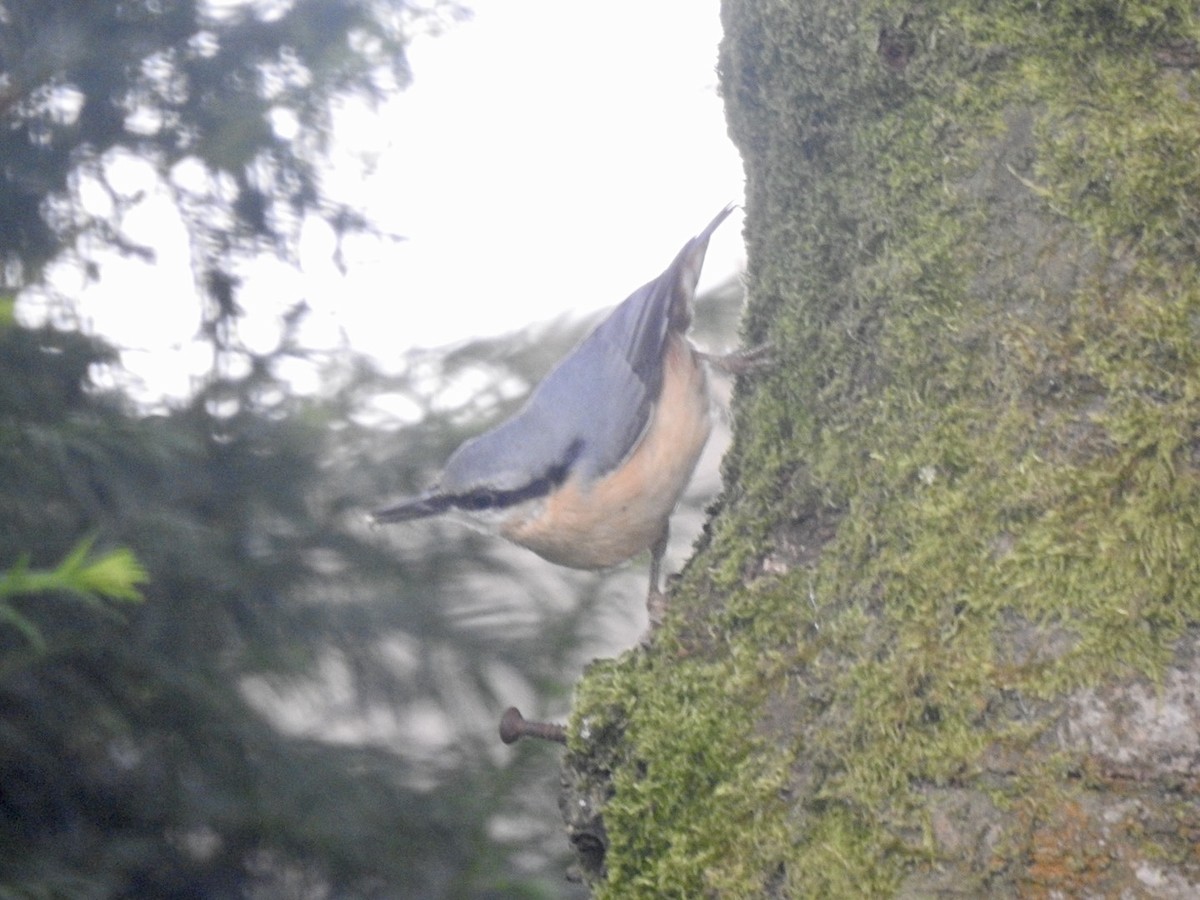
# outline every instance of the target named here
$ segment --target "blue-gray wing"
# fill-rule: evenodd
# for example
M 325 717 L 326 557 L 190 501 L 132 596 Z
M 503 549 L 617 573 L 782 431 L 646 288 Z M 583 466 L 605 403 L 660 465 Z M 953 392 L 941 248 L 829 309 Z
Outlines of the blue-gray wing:
M 616 468 L 635 447 L 645 429 L 662 389 L 664 352 L 669 333 L 685 333 L 691 324 L 694 293 L 710 236 L 733 209 L 727 206 L 695 237 L 686 244 L 663 273 L 631 294 L 541 382 L 527 406 L 560 421 L 539 423 L 540 429 L 548 429 L 562 452 L 581 442 L 574 467 L 588 478 L 598 478 Z
M 669 334 L 685 332 L 691 323 L 693 295 L 710 236 L 733 209 L 724 208 L 701 233 L 689 241 L 663 273 L 631 294 L 543 379 L 520 412 L 501 425 L 463 444 L 448 460 L 437 490 L 414 502 L 413 515 L 432 514 L 450 506 L 465 508 L 493 508 L 549 492 L 572 472 L 594 480 L 615 469 L 637 445 L 662 389 L 664 348 Z

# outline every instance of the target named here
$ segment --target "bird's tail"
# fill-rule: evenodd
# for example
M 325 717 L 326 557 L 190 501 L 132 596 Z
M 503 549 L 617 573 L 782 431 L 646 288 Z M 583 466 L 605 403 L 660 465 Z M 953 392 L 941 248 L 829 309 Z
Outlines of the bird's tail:
M 664 275 L 670 281 L 672 293 L 668 315 L 671 329 L 682 333 L 690 326 L 692 315 L 691 305 L 704 261 L 710 237 L 717 228 L 736 208 L 736 204 L 729 204 L 719 212 L 701 232 L 686 243 Z

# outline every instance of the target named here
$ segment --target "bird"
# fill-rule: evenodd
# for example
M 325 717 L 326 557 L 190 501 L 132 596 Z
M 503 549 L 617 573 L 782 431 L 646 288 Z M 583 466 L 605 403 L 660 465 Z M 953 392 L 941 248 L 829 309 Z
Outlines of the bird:
M 706 363 L 741 372 L 757 353 L 714 356 L 697 350 L 687 336 L 693 317 L 694 294 L 711 236 L 736 206 L 724 207 L 701 232 L 686 242 L 663 273 L 634 291 L 545 376 L 514 416 L 462 444 L 449 456 L 437 481 L 427 491 L 372 512 L 376 524 L 404 522 L 449 513 L 465 514 L 468 520 L 561 566 L 590 570 L 607 569 L 650 550 L 650 582 L 647 598 L 652 628 L 660 623 L 665 606 L 659 575 L 668 540 L 670 517 L 689 481 L 712 429 L 712 411 Z

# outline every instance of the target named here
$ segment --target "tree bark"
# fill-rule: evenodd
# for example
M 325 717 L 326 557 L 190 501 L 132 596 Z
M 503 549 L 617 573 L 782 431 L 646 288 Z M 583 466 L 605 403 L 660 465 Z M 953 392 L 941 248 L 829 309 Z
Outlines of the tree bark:
M 600 897 L 1116 896 L 1200 896 L 1200 370 L 1200 16 L 1194 2 L 1055 2 L 999 4 L 725 0 L 721 75 L 731 132 L 746 161 L 747 345 L 771 341 L 775 366 L 740 383 L 724 494 L 651 648 L 592 666 L 579 687 L 564 768 L 563 813 Z

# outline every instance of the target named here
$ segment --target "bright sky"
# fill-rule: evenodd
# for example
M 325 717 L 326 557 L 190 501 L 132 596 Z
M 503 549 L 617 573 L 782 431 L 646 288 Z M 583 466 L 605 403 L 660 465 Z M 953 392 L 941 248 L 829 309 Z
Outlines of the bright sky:
M 727 134 L 716 74 L 720 0 L 622 0 L 585 4 L 546 0 L 476 0 L 473 19 L 452 26 L 439 36 L 415 38 L 410 55 L 413 84 L 378 111 L 350 105 L 338 114 L 339 152 L 327 186 L 335 196 L 362 211 L 384 231 L 406 237 L 398 243 L 358 239 L 343 244 L 344 274 L 333 264 L 333 237 L 321 223 L 305 228 L 300 249 L 301 271 L 267 260 L 246 271 L 244 285 L 254 316 L 245 323 L 244 336 L 267 350 L 278 334 L 273 315 L 303 298 L 315 310 L 305 338 L 320 346 L 345 336 L 351 346 L 387 362 L 414 346 L 435 346 L 508 331 L 562 314 L 581 314 L 616 303 L 663 269 L 681 245 L 728 202 L 742 200 L 742 168 Z M 183 234 L 152 197 L 126 219 L 126 228 L 156 242 L 160 251 L 155 265 L 129 260 L 106 263 L 98 287 L 73 286 L 95 328 L 128 349 L 124 361 L 146 380 L 149 393 L 185 391 L 188 370 L 204 370 L 204 356 L 181 357 L 197 325 Z M 714 237 L 700 289 L 731 276 L 742 264 L 740 217 L 733 218 Z M 129 316 L 131 294 L 146 299 Z
M 556 0 L 493 0 L 478 3 L 474 18 L 439 37 L 418 39 L 410 53 L 414 81 L 390 111 L 375 176 L 360 184 L 361 204 L 375 220 L 410 239 L 380 258 L 358 261 L 345 316 L 356 346 L 385 354 L 404 344 L 440 344 L 474 335 L 502 332 L 573 309 L 589 310 L 615 303 L 665 267 L 679 247 L 728 202 L 742 200 L 742 169 L 728 137 L 715 72 L 720 35 L 719 0 L 613 0 L 600 4 L 569 4 Z M 719 252 L 715 241 L 710 271 L 733 272 L 740 251 L 739 224 L 732 224 Z M 379 316 L 390 308 L 398 315 L 396 332 L 381 333 Z

